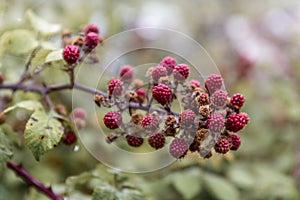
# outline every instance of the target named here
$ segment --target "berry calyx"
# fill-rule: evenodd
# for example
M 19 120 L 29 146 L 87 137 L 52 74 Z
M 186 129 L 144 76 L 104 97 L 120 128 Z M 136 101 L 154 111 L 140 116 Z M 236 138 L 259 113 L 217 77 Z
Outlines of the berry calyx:
M 225 154 L 230 150 L 231 146 L 232 146 L 230 141 L 226 138 L 220 138 L 215 145 L 214 148 L 216 152 L 221 154 Z
M 233 134 L 229 136 L 229 138 L 231 141 L 232 145 L 230 149 L 231 150 L 235 151 L 239 149 L 237 148 L 239 148 L 241 144 L 241 140 L 239 135 L 235 133 L 233 133 Z
M 241 94 L 237 93 L 235 94 L 231 97 L 230 102 L 233 106 L 237 108 L 241 108 L 245 102 L 245 97 Z
M 189 67 L 185 64 L 179 64 L 174 68 L 173 73 L 174 79 L 178 81 L 183 81 L 188 78 L 189 74 Z
M 154 68 L 151 75 L 152 79 L 155 83 L 159 83 L 158 82 L 161 77 L 163 77 L 167 76 L 167 69 L 165 67 L 161 66 L 158 66 Z
M 230 114 L 227 118 L 226 126 L 227 130 L 234 132 L 237 132 L 245 127 L 247 123 L 247 119 L 244 115 L 238 114 L 233 113 L 235 114 Z
M 122 116 L 119 112 L 113 111 L 108 112 L 106 115 L 105 115 L 103 119 L 104 123 L 105 124 L 107 128 L 111 129 L 115 129 L 119 127 L 119 126 L 122 122 Z
M 90 33 L 91 32 L 97 33 L 98 35 L 99 31 L 98 26 L 95 24 L 88 24 L 90 25 L 86 26 L 84 30 L 86 34 Z
M 159 103 L 163 105 L 167 104 L 171 99 L 172 97 L 172 92 L 171 90 L 167 85 L 163 84 L 159 84 L 155 86 L 154 86 L 152 91 L 152 95 L 155 100 Z
M 85 37 L 84 41 L 85 47 L 89 50 L 91 50 L 95 48 L 99 43 L 99 35 L 97 33 L 93 32 L 89 32 Z
M 223 116 L 222 115 L 218 113 L 213 113 L 215 114 L 211 114 L 208 118 L 206 122 L 206 125 L 209 130 L 215 132 L 221 132 L 223 129 L 225 124 L 225 120 Z
M 166 68 L 167 70 L 167 74 L 170 75 L 173 71 L 174 67 L 175 69 L 176 63 L 176 62 L 174 58 L 168 56 L 164 58 L 163 58 L 161 62 L 160 61 L 160 65 Z
M 80 56 L 80 51 L 78 47 L 74 45 L 67 45 L 64 49 L 62 55 L 63 53 L 63 57 L 66 62 L 70 65 L 75 64 L 78 60 Z
M 218 107 L 224 107 L 226 105 L 227 97 L 227 92 L 226 92 L 222 90 L 218 90 L 216 91 L 212 94 L 211 99 L 214 105 L 216 105 Z
M 189 127 L 194 124 L 194 122 L 196 115 L 193 111 L 188 109 L 188 110 L 183 111 L 179 116 L 179 122 L 180 126 L 184 128 Z
M 217 74 L 212 74 L 209 76 L 208 77 L 205 82 L 205 87 L 209 94 L 213 94 L 215 91 L 220 89 L 222 85 L 222 79 L 221 75 Z
M 133 72 L 133 68 L 131 66 L 125 65 L 127 66 L 123 66 L 120 71 L 120 78 L 125 81 L 129 81 L 132 80 L 134 74 Z
M 161 133 L 156 133 L 152 135 L 151 135 L 148 140 L 149 145 L 154 148 L 157 149 L 158 149 L 162 148 L 165 144 L 165 136 Z
M 109 95 L 111 95 L 120 96 L 122 93 L 123 88 L 123 84 L 121 80 L 117 79 L 114 79 L 110 81 L 108 85 L 108 89 Z
M 188 150 L 189 146 L 187 142 L 184 139 L 176 138 L 171 142 L 169 149 L 169 153 L 175 158 L 178 159 L 183 158 L 186 154 Z
M 157 118 L 151 115 L 148 115 L 144 116 L 141 123 L 142 127 L 148 130 L 156 130 L 158 128 L 159 122 Z
M 128 145 L 132 146 L 133 147 L 138 147 L 142 145 L 144 140 L 143 138 L 138 136 L 132 135 L 127 135 L 126 138 Z

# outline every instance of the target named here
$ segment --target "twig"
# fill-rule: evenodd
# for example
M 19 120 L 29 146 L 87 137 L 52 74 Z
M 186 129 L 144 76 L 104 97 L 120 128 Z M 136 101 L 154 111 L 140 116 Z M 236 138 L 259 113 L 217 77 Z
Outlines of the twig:
M 37 180 L 33 177 L 23 168 L 19 165 L 17 165 L 14 163 L 10 161 L 7 164 L 7 166 L 11 169 L 26 182 L 29 186 L 33 186 L 34 187 L 39 191 L 43 193 L 49 197 L 54 200 L 63 200 L 63 197 L 59 196 L 61 195 L 56 194 L 52 191 L 51 187 L 47 187 L 42 183 Z

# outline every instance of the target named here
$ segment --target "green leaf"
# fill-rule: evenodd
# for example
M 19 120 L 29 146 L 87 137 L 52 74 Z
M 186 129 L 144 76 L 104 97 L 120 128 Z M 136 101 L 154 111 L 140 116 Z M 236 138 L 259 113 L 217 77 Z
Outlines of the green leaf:
M 31 111 L 39 110 L 43 108 L 43 107 L 40 102 L 31 100 L 25 100 L 27 101 L 23 101 L 18 103 L 13 106 L 6 108 L 2 113 L 6 114 L 7 113 L 17 108 L 20 108 L 25 109 Z
M 35 74 L 36 73 L 40 70 L 42 70 L 38 68 L 42 68 L 46 60 L 47 55 L 51 52 L 53 51 L 49 49 L 42 49 L 38 50 L 34 56 L 31 61 L 30 69 L 29 69 L 31 74 Z
M 186 170 L 179 173 L 175 173 L 171 174 L 169 178 L 171 179 L 172 183 L 178 192 L 182 195 L 184 199 L 191 199 L 195 197 L 201 190 L 201 181 L 202 183 L 201 175 L 201 171 L 197 169 L 188 169 L 190 170 Z
M 116 196 L 117 191 L 111 186 L 107 184 L 108 185 L 103 185 L 99 187 L 95 188 L 95 189 L 92 196 L 92 200 L 116 200 L 117 198 L 117 194 Z M 130 197 L 129 199 L 131 199 Z
M 47 63 L 57 61 L 63 60 L 63 56 L 62 55 L 63 49 L 58 49 L 60 50 L 55 50 L 48 54 L 45 61 Z
M 60 122 L 52 116 L 45 113 L 46 112 L 42 110 L 38 110 L 34 112 L 33 112 L 31 116 L 26 125 L 24 135 L 25 140 L 25 144 L 32 152 L 36 159 L 37 160 L 39 160 L 39 157 L 50 150 L 54 148 L 59 142 L 60 141 L 63 134 L 63 128 Z
M 0 127 L 0 174 L 1 174 L 3 170 L 6 166 L 7 162 L 12 156 L 13 155 L 11 146 L 10 141 L 6 136 L 2 129 Z
M 120 200 L 146 200 L 146 198 L 140 191 L 131 189 L 123 189 L 122 191 L 118 193 L 118 196 Z
M 237 164 L 232 164 L 232 165 L 228 170 L 227 174 L 230 180 L 238 187 L 244 189 L 248 189 L 248 190 L 254 187 L 256 183 L 257 180 L 256 180 L 254 175 L 253 175 L 249 169 L 246 164 L 235 163 Z
M 240 199 L 239 195 L 239 191 L 231 183 L 225 179 L 221 177 L 210 173 L 206 173 L 205 175 L 204 173 L 204 180 L 205 184 L 204 184 L 207 189 L 216 199 L 221 200 L 238 200 Z
M 16 30 L 8 31 L 3 34 L 0 39 L 0 56 L 4 54 L 5 53 L 10 53 L 16 55 L 24 55 L 30 52 L 38 46 L 38 42 L 35 37 L 34 35 L 31 31 L 23 29 L 18 29 Z
M 47 22 L 47 21 L 42 18 L 38 17 L 35 13 L 30 10 L 29 9 L 26 13 L 26 15 L 28 18 L 30 22 L 30 23 L 35 30 L 36 31 L 41 34 L 45 36 L 48 36 L 56 34 L 60 32 L 61 31 L 61 27 L 59 24 L 55 24 Z

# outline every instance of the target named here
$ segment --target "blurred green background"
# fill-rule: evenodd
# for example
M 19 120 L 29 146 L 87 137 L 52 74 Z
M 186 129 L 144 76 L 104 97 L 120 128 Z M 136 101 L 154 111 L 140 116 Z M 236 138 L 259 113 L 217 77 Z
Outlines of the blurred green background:
M 76 30 L 90 23 L 96 23 L 100 28 L 100 34 L 104 39 L 129 29 L 146 27 L 165 28 L 181 32 L 191 37 L 203 46 L 216 64 L 224 80 L 227 91 L 231 95 L 237 92 L 244 94 L 246 98 L 246 104 L 243 110 L 249 114 L 251 122 L 241 133 L 242 145 L 239 151 L 224 157 L 216 156 L 208 160 L 203 160 L 196 155 L 192 155 L 164 169 L 146 174 L 122 174 L 133 187 L 137 187 L 148 199 L 250 199 L 300 199 L 300 142 L 299 138 L 300 120 L 300 4 L 298 0 L 266 1 L 213 0 L 207 1 L 198 0 L 182 1 L 126 1 L 108 0 L 104 1 L 76 0 L 69 1 L 65 0 L 40 1 L 32 0 L 1 0 L 0 5 L 0 34 L 15 28 L 29 28 L 28 22 L 24 17 L 26 10 L 30 9 L 49 22 L 60 24 L 65 28 Z M 99 165 L 97 169 L 103 178 L 109 182 L 113 175 L 89 154 L 79 142 L 79 151 L 74 152 L 72 147 L 61 146 L 45 155 L 40 162 L 36 162 L 28 150 L 16 149 L 14 160 L 18 161 L 36 177 L 43 182 L 53 184 L 57 191 L 63 190 L 65 179 L 69 176 L 75 176 L 87 171 L 93 170 Z M 28 192 L 26 185 L 8 169 L 0 178 L 0 199 L 40 199 L 44 197 L 36 193 L 33 189 Z M 26 57 L 4 56 L 1 61 L 1 71 L 5 73 L 9 83 L 17 80 Z M 125 59 L 128 64 L 158 62 L 162 55 L 149 52 L 129 56 Z M 66 92 L 53 97 L 57 103 L 65 103 L 71 109 L 71 93 Z M 85 130 L 86 134 L 98 121 L 89 115 L 89 123 Z M 91 190 L 82 190 L 70 199 L 81 199 L 84 192 L 89 194 Z M 63 81 L 66 77 L 62 75 L 52 78 L 49 82 Z M 34 98 L 33 95 L 19 93 L 20 98 Z M 59 37 L 48 39 L 54 42 L 59 41 Z M 98 48 L 101 63 L 101 47 Z M 101 84 L 99 88 L 106 89 Z M 183 44 L 180 48 L 187 48 Z

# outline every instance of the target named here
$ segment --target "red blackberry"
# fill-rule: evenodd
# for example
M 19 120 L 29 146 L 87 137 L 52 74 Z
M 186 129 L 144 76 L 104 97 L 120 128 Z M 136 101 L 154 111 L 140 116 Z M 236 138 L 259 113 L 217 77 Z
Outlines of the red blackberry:
M 154 148 L 157 149 L 162 148 L 165 144 L 165 136 L 161 133 L 156 133 L 152 135 L 151 135 L 148 140 L 149 145 Z
M 237 93 L 235 94 L 231 97 L 230 102 L 234 107 L 241 108 L 245 102 L 245 97 L 241 94 Z
M 132 80 L 134 74 L 133 69 L 131 66 L 123 66 L 120 71 L 120 78 L 123 80 L 130 80 L 128 81 Z
M 64 132 L 64 133 L 61 140 L 65 145 L 70 145 L 76 142 L 77 138 L 76 134 L 72 131 L 68 131 Z
M 108 85 L 108 91 L 110 95 L 113 95 L 118 96 L 122 94 L 123 86 L 123 84 L 121 80 L 117 79 L 114 79 L 110 81 Z
M 218 107 L 224 107 L 226 105 L 227 97 L 227 92 L 226 92 L 222 90 L 218 90 L 216 91 L 212 94 L 211 99 L 214 105 L 216 105 Z
M 227 130 L 234 132 L 238 132 L 240 130 L 244 128 L 247 123 L 247 118 L 242 114 L 237 114 L 233 113 L 235 114 L 230 114 L 227 118 L 226 126 Z
M 98 35 L 99 31 L 99 30 L 96 24 L 88 24 L 90 25 L 86 26 L 84 30 L 86 34 L 90 33 L 91 32 L 97 33 Z
M 75 64 L 78 60 L 80 56 L 80 51 L 78 47 L 74 45 L 68 45 L 64 48 L 63 53 L 63 57 L 66 62 L 71 65 L 71 64 Z
M 167 69 L 165 67 L 161 66 L 158 66 L 154 68 L 152 72 L 152 78 L 155 83 L 159 83 L 158 82 L 161 77 L 163 77 L 167 76 Z
M 196 117 L 195 113 L 191 110 L 187 109 L 189 110 L 184 110 L 179 116 L 179 123 L 181 127 L 186 128 L 184 127 L 189 127 L 194 124 L 195 117 Z
M 205 87 L 209 94 L 213 94 L 215 91 L 220 89 L 222 85 L 222 79 L 221 75 L 217 74 L 212 74 L 209 76 L 208 77 L 205 82 Z
M 159 103 L 163 105 L 167 104 L 171 99 L 172 97 L 172 92 L 171 90 L 167 85 L 163 84 L 159 84 L 155 86 L 154 86 L 152 91 L 152 95 L 155 100 Z
M 105 115 L 103 119 L 104 123 L 105 124 L 107 128 L 111 129 L 115 129 L 119 127 L 119 126 L 122 122 L 122 116 L 119 112 L 113 111 L 108 112 L 106 115 Z
M 91 50 L 95 48 L 99 43 L 99 37 L 97 33 L 93 32 L 89 32 L 85 37 L 84 41 L 85 47 L 89 50 Z
M 191 80 L 190 82 L 189 80 L 189 86 L 192 86 L 193 85 L 197 87 L 201 87 L 201 85 L 199 81 L 195 80 Z
M 168 75 L 170 75 L 173 71 L 174 67 L 175 69 L 176 63 L 176 62 L 174 58 L 168 56 L 164 58 L 160 63 L 160 65 L 166 68 L 167 70 Z
M 180 81 L 184 81 L 189 75 L 189 67 L 185 64 L 179 64 L 176 66 L 175 67 L 173 71 L 173 75 L 175 79 L 176 80 Z
M 185 156 L 187 152 L 189 147 L 188 143 L 184 140 L 179 138 L 175 138 L 171 143 L 169 149 L 170 154 L 175 158 L 179 159 L 184 157 Z
M 239 149 L 237 148 L 239 148 L 241 144 L 241 140 L 239 135 L 235 133 L 233 133 L 233 134 L 229 136 L 229 138 L 231 141 L 232 145 L 230 149 L 230 150 L 234 150 L 235 151 Z
M 211 114 L 208 118 L 206 122 L 206 125 L 208 129 L 214 132 L 221 132 L 224 127 L 225 123 L 225 119 L 224 118 L 221 114 L 217 113 L 213 113 L 215 114 Z
M 132 146 L 133 147 L 138 147 L 142 145 L 144 140 L 143 138 L 138 136 L 132 135 L 127 135 L 126 138 L 128 145 Z
M 231 146 L 232 146 L 230 141 L 226 138 L 220 138 L 215 145 L 214 148 L 217 153 L 225 154 L 230 150 Z
M 158 127 L 159 122 L 157 118 L 151 115 L 148 115 L 144 116 L 141 123 L 142 127 L 148 130 L 156 130 Z

